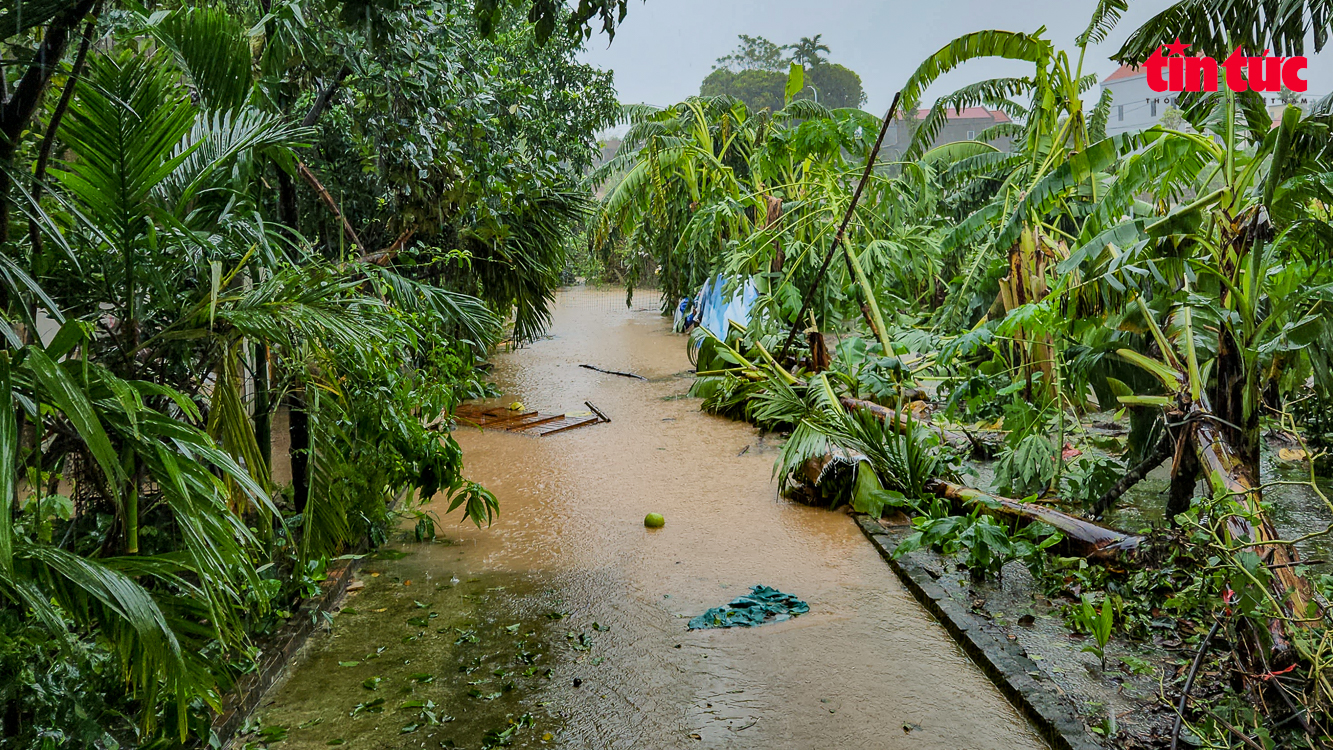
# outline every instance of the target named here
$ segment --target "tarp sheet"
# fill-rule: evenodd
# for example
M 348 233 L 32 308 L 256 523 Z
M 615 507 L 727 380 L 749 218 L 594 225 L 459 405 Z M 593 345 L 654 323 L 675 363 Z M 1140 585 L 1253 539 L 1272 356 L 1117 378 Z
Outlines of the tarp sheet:
M 782 621 L 809 611 L 809 605 L 792 595 L 767 586 L 757 585 L 751 588 L 751 593 L 737 598 L 728 604 L 711 609 L 688 621 L 689 630 L 716 628 L 747 627 Z
M 729 280 L 719 275 L 709 280 L 705 285 L 702 296 L 704 305 L 702 319 L 700 325 L 720 339 L 726 340 L 729 319 L 743 326 L 749 326 L 751 310 L 758 297 L 758 292 L 752 279 L 747 279 L 735 289 L 729 299 L 724 296 L 724 290 Z

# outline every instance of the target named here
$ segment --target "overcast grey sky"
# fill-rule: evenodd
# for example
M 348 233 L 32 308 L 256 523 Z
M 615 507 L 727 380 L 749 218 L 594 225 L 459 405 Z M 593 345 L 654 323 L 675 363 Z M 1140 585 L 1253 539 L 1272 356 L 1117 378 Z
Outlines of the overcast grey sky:
M 1095 3 L 1091 0 L 1031 0 L 1005 3 L 992 0 L 665 0 L 630 0 L 628 15 L 608 48 L 605 34 L 594 34 L 582 59 L 615 72 L 615 82 L 622 101 L 666 105 L 699 93 L 699 86 L 718 58 L 735 49 L 738 34 L 762 35 L 781 45 L 820 33 L 832 52 L 830 59 L 860 73 L 868 99 L 865 108 L 880 115 L 920 61 L 963 33 L 987 29 L 1033 32 L 1043 24 L 1057 49 L 1073 50 L 1073 38 L 1084 29 Z M 1090 48 L 1083 71 L 1107 75 L 1117 67 L 1107 59 L 1139 24 L 1170 4 L 1165 0 L 1132 0 L 1130 11 L 1102 46 Z M 973 61 L 938 81 L 923 98 L 928 103 L 962 85 L 988 77 L 1030 72 L 1030 65 L 1005 61 Z M 1333 87 L 1333 50 L 1333 45 L 1311 60 L 1306 76 L 1312 93 L 1325 94 Z

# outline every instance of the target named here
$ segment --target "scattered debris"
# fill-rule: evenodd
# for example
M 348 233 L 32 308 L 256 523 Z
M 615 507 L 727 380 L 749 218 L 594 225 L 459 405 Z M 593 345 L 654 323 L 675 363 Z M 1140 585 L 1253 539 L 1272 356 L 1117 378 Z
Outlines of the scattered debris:
M 688 626 L 689 630 L 737 627 L 748 627 L 781 621 L 809 612 L 809 605 L 792 595 L 767 586 L 758 585 L 751 588 L 751 593 L 737 598 L 728 604 L 711 609 L 689 621 Z
M 613 420 L 589 401 L 585 401 L 584 404 L 605 423 L 609 423 Z
M 590 403 L 585 401 L 591 412 L 584 414 L 544 414 L 537 411 L 517 411 L 501 407 L 488 408 L 474 404 L 462 404 L 455 410 L 455 418 L 460 422 L 484 429 L 505 431 L 541 437 L 591 425 L 611 422 L 610 418 Z

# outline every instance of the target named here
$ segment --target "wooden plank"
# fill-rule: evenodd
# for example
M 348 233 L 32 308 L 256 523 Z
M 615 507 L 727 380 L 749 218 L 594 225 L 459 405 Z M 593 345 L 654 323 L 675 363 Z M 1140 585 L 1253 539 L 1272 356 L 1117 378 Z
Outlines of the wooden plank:
M 585 418 L 573 418 L 578 421 L 573 421 L 569 418 L 564 419 L 565 425 L 558 422 L 549 425 L 550 429 L 543 427 L 533 433 L 542 437 L 600 422 L 601 420 L 595 416 L 590 416 Z
M 537 415 L 536 419 L 512 426 L 507 428 L 508 431 L 514 432 L 525 431 L 531 428 L 554 421 L 563 419 L 565 415 Z
M 516 413 L 511 413 L 507 415 L 491 415 L 479 424 L 485 427 L 503 428 L 507 429 L 511 425 L 518 421 L 526 418 L 539 416 L 539 412 L 534 411 L 530 412 Z

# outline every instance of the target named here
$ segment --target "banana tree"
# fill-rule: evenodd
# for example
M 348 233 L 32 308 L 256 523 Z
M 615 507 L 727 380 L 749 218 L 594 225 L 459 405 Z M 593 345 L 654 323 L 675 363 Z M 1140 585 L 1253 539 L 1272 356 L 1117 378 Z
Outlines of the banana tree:
M 1115 178 L 1082 226 L 1076 253 L 1060 268 L 1067 272 L 1081 267 L 1088 282 L 1080 294 L 1099 297 L 1089 307 L 1113 306 L 1138 293 L 1148 297 L 1160 315 L 1174 310 L 1177 321 L 1186 309 L 1217 333 L 1201 331 L 1195 342 L 1208 397 L 1227 437 L 1257 477 L 1260 418 L 1265 390 L 1279 406 L 1279 391 L 1293 387 L 1295 373 L 1313 371 L 1321 385 L 1329 382 L 1328 366 L 1317 342 L 1333 342 L 1324 313 L 1330 228 L 1325 207 L 1330 196 L 1327 168 L 1329 115 L 1304 116 L 1298 107 L 1289 107 L 1275 128 L 1257 95 L 1225 91 L 1188 98 L 1186 112 L 1193 132 L 1168 131 L 1120 166 Z M 1152 196 L 1155 206 L 1139 201 L 1144 194 Z
M 1197 472 L 1202 473 L 1216 497 L 1235 509 L 1216 512 L 1219 540 L 1235 570 L 1245 569 L 1244 554 L 1264 563 L 1244 586 L 1258 594 L 1265 635 L 1257 641 L 1246 634 L 1248 654 L 1259 664 L 1267 653 L 1280 662 L 1305 654 L 1300 631 L 1322 617 L 1307 580 L 1294 571 L 1300 557 L 1277 533 L 1263 505 L 1259 462 L 1261 417 L 1265 408 L 1281 410 L 1283 398 L 1312 372 L 1321 388 L 1330 381 L 1326 358 L 1320 353 L 1333 343 L 1333 331 L 1326 311 L 1331 283 L 1329 249 L 1333 231 L 1327 211 L 1333 177 L 1327 171 L 1329 121 L 1326 112 L 1307 116 L 1290 106 L 1275 128 L 1257 96 L 1231 92 L 1224 90 L 1185 99 L 1185 112 L 1191 131 L 1162 130 L 1154 141 L 1118 166 L 1114 179 L 1082 226 L 1077 250 L 1060 270 L 1081 273 L 1080 308 L 1101 314 L 1130 307 L 1151 333 L 1159 360 L 1126 349 L 1121 355 L 1156 376 L 1181 430 L 1174 465 L 1173 515 L 1186 510 Z M 1155 397 L 1123 396 L 1121 402 L 1151 405 Z
M 594 244 L 600 246 L 617 234 L 635 253 L 647 252 L 659 262 L 664 299 L 672 300 L 697 288 L 711 272 L 722 242 L 750 234 L 754 224 L 745 209 L 754 202 L 749 195 L 747 160 L 758 130 L 744 104 L 729 97 L 693 98 L 663 110 L 644 106 L 625 108 L 624 117 L 632 124 L 616 157 L 592 175 L 594 182 L 615 177 L 595 219 Z
M 1088 115 L 1081 96 L 1097 79 L 1082 72 L 1086 49 L 1105 34 L 1099 15 L 1076 40 L 1077 62 L 1043 38 L 1043 28 L 1032 34 L 1001 31 L 972 32 L 954 40 L 921 63 L 903 89 L 911 112 L 921 93 L 941 76 L 973 60 L 995 57 L 1030 63 L 1033 71 L 1028 76 L 990 79 L 972 84 L 940 98 L 914 130 L 907 157 L 924 157 L 951 110 L 980 105 L 993 107 L 1023 121 L 1022 126 L 1006 123 L 979 134 L 977 143 L 952 144 L 939 150 L 940 179 L 949 189 L 949 200 L 960 209 L 959 221 L 941 244 L 948 266 L 958 268 L 960 280 L 937 317 L 937 325 L 951 327 L 975 321 L 978 314 L 989 310 L 989 318 L 999 318 L 1024 305 L 1040 304 L 1063 283 L 1053 275 L 1053 266 L 1068 256 L 1067 243 L 1077 235 L 1082 208 L 1098 196 L 1105 170 L 1144 140 L 1136 136 L 1104 138 L 1104 124 L 1110 101 L 1104 97 Z M 1042 373 L 1041 393 L 1052 397 L 1059 376 L 1056 343 L 1049 332 L 1019 328 L 1014 330 L 1014 365 L 1029 376 Z M 1008 268 L 993 305 L 978 296 L 979 280 L 1003 259 Z M 1016 135 L 1016 151 L 1004 153 L 984 141 Z

